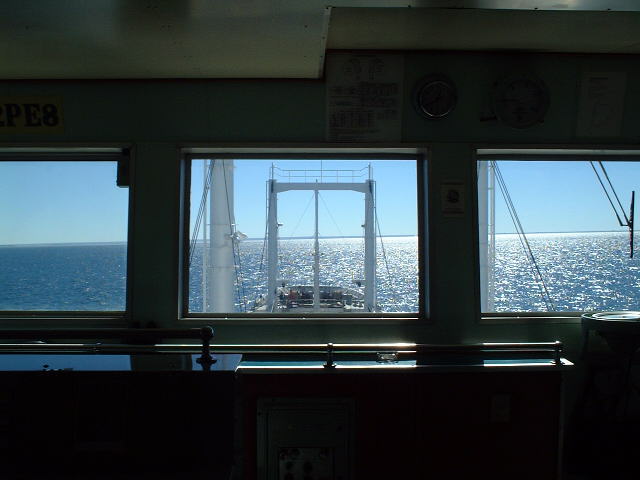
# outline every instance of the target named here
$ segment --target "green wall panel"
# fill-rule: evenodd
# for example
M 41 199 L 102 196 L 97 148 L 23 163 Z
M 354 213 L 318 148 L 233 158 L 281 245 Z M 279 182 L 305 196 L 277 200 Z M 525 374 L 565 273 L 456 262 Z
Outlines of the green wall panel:
M 640 63 L 637 56 L 613 55 L 609 56 L 544 54 L 413 52 L 405 54 L 403 121 L 400 146 L 431 145 L 429 189 L 431 240 L 431 320 L 425 323 L 381 321 L 374 325 L 347 322 L 306 325 L 287 323 L 276 325 L 265 322 L 219 322 L 216 339 L 224 342 L 345 341 L 391 341 L 448 342 L 565 340 L 572 355 L 578 354 L 579 324 L 522 324 L 488 325 L 479 323 L 476 278 L 476 253 L 472 151 L 479 145 L 637 145 L 640 132 Z M 279 146 L 302 144 L 325 145 L 325 84 L 323 80 L 240 80 L 122 81 L 42 81 L 0 82 L 0 94 L 10 96 L 30 95 L 61 96 L 64 104 L 65 132 L 57 135 L 0 135 L 0 145 L 110 144 L 133 145 L 135 153 L 134 197 L 132 245 L 133 267 L 131 282 L 133 321 L 166 326 L 176 325 L 178 310 L 179 196 L 178 149 L 186 145 L 229 145 L 261 143 Z M 627 92 L 622 135 L 614 138 L 576 138 L 576 115 L 582 72 L 627 72 Z M 551 105 L 544 123 L 519 131 L 487 118 L 490 88 L 497 79 L 515 71 L 535 72 L 550 88 Z M 432 73 L 445 73 L 457 84 L 459 99 L 455 112 L 441 121 L 429 121 L 419 116 L 412 104 L 413 87 L 420 78 Z M 464 182 L 466 194 L 465 216 L 451 219 L 440 214 L 440 183 L 454 180 Z

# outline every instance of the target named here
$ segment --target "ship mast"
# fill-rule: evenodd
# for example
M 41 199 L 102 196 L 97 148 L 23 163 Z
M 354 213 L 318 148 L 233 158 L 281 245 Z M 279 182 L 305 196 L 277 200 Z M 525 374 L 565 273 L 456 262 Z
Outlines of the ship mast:
M 319 231 L 318 208 L 318 202 L 319 192 L 316 188 L 314 191 L 315 203 L 315 221 L 314 244 L 314 284 L 313 303 L 315 312 L 320 310 L 320 288 L 319 273 L 320 269 L 319 252 Z
M 480 254 L 480 282 L 482 293 L 481 297 L 482 303 L 481 308 L 483 312 L 493 312 L 495 308 L 495 170 L 493 161 L 481 161 L 478 166 L 478 201 Z
M 375 183 L 371 177 L 371 168 L 369 165 L 369 177 L 365 184 L 365 222 L 364 226 L 365 238 L 365 281 L 364 304 L 365 310 L 369 312 L 375 311 L 377 307 L 376 302 L 376 247 L 375 224 L 375 202 L 374 193 Z
M 271 169 L 271 177 L 268 181 L 268 209 L 267 232 L 267 303 L 267 312 L 272 312 L 275 306 L 277 287 L 278 261 L 278 254 L 277 250 L 278 236 L 277 205 L 277 200 L 276 181 L 274 177 L 274 167 L 272 164 Z
M 207 311 L 207 304 L 208 296 L 207 298 L 208 285 L 207 280 L 208 276 L 209 256 L 209 250 L 207 229 L 208 227 L 206 213 L 202 218 L 203 225 L 202 226 L 203 244 L 202 267 L 202 283 L 203 311 Z M 210 177 L 210 169 L 213 165 L 212 164 L 213 160 L 203 161 L 203 209 L 206 211 L 208 204 L 209 191 L 210 185 L 208 181 Z
M 235 274 L 234 252 L 233 247 L 235 222 L 234 217 L 233 192 L 233 159 L 218 159 L 213 161 L 212 174 L 210 193 L 210 231 L 209 238 L 210 246 L 208 255 L 209 261 L 207 273 L 209 287 L 207 297 L 210 312 L 221 312 L 226 313 L 234 311 L 234 296 Z

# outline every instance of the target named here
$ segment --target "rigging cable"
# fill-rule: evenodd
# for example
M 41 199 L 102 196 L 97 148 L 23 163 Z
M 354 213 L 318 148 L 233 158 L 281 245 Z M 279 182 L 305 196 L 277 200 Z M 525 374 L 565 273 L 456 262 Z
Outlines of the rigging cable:
M 604 174 L 607 181 L 624 217 L 626 224 L 622 222 L 620 216 L 616 207 L 595 166 L 593 161 L 589 161 L 590 164 L 609 201 L 609 202 L 613 209 L 618 221 L 620 226 L 628 226 L 629 222 L 629 218 L 627 216 L 607 173 L 601 161 L 597 161 Z
M 536 284 L 540 290 L 540 293 L 546 306 L 547 310 L 550 310 L 550 302 L 552 306 L 553 304 L 547 291 L 545 283 L 527 239 L 518 215 L 509 193 L 505 182 L 497 165 L 493 162 L 494 170 L 502 194 L 510 216 L 515 227 L 518 238 L 527 258 L 532 275 L 536 281 Z
M 514 205 L 503 177 L 499 168 L 495 161 L 492 161 L 496 178 L 507 207 L 510 216 L 515 226 L 518 237 L 528 259 L 535 279 L 538 286 L 544 302 L 548 311 L 555 311 L 555 306 L 552 300 L 538 264 L 527 238 Z
M 299 218 L 297 223 L 294 228 L 289 235 L 290 238 L 292 238 L 299 227 L 311 204 L 314 199 L 314 195 L 313 192 L 303 212 Z
M 326 210 L 334 224 L 340 236 L 344 237 L 345 236 L 341 230 L 332 214 L 322 195 L 319 194 L 319 198 L 321 199 L 324 206 Z
M 388 278 L 391 278 L 391 275 L 385 248 L 381 232 L 380 223 L 378 219 L 377 210 L 374 205 L 375 218 L 376 226 L 377 228 L 384 260 Z
M 191 265 L 195 251 L 195 247 L 199 233 L 204 217 L 204 213 L 206 206 L 207 196 L 210 188 L 213 168 L 213 162 L 216 160 L 211 160 L 206 176 L 205 183 L 196 220 L 195 221 L 194 231 L 190 246 L 189 265 L 190 267 Z M 204 248 L 206 248 L 205 244 Z
M 387 273 L 387 278 L 390 283 L 391 279 L 391 275 L 385 248 L 381 231 L 380 223 L 378 218 L 376 196 L 374 193 L 373 197 L 374 201 L 373 209 L 374 207 L 375 225 L 377 229 L 383 255 L 383 257 Z M 398 294 L 395 289 L 391 289 L 394 300 L 397 305 L 398 303 Z M 375 185 L 374 183 L 374 188 L 376 188 Z
M 295 280 L 295 268 L 291 268 L 294 264 L 291 260 L 291 252 L 283 248 L 280 242 L 280 238 L 278 235 L 278 253 L 282 269 L 282 279 L 286 281 L 291 281 Z M 291 240 L 299 227 L 309 208 L 316 194 L 312 193 L 308 202 L 303 212 L 300 216 L 295 226 L 288 236 Z M 284 254 L 284 252 L 287 251 L 287 252 L 286 258 Z M 285 264 L 285 257 L 288 263 Z
M 626 213 L 615 190 L 602 161 L 597 161 L 617 202 L 625 222 L 621 220 L 619 212 L 595 166 L 593 161 L 589 161 L 590 164 L 599 182 L 602 187 L 607 198 L 610 204 L 613 209 L 620 226 L 629 228 L 630 258 L 633 258 L 634 250 L 634 213 L 635 191 L 632 191 L 629 217 Z

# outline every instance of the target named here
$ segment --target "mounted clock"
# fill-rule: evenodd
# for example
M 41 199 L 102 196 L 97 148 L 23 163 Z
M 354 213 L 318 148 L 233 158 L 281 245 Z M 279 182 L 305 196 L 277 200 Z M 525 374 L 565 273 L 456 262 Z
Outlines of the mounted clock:
M 516 128 L 527 128 L 543 121 L 549 107 L 550 100 L 548 90 L 543 81 L 532 75 L 511 75 L 495 83 L 491 95 L 492 108 L 497 118 L 506 125 Z
M 421 80 L 416 86 L 414 93 L 414 103 L 418 112 L 426 118 L 437 119 L 445 117 L 455 108 L 457 101 L 457 91 L 454 83 L 444 75 L 431 75 Z

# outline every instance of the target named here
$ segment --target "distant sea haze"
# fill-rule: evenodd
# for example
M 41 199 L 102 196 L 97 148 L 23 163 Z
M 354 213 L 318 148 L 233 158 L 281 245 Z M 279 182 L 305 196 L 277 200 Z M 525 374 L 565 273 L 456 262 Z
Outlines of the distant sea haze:
M 362 239 L 362 235 L 350 235 L 330 236 L 326 236 L 320 235 L 318 239 Z M 279 240 L 306 240 L 316 238 L 312 235 L 307 235 L 305 236 L 291 236 L 289 237 L 285 236 L 279 237 Z M 389 235 L 382 235 L 382 238 L 413 237 L 416 237 L 416 234 L 393 234 Z M 248 237 L 245 241 L 264 241 L 264 237 Z M 202 240 L 200 240 L 196 243 L 202 243 Z
M 126 245 L 127 241 L 106 241 L 104 242 L 63 242 L 41 243 L 20 243 L 4 244 L 0 244 L 0 248 L 3 247 L 12 247 L 16 248 L 27 247 L 58 247 L 81 246 L 94 246 L 117 245 Z
M 127 245 L 123 243 L 100 243 L 102 244 L 31 245 L 27 248 L 0 245 L 0 310 L 107 311 L 121 311 L 125 309 Z M 531 233 L 528 238 L 556 311 L 611 310 L 640 310 L 640 253 L 637 246 L 634 258 L 629 258 L 629 235 L 625 232 Z M 418 242 L 415 236 L 383 237 L 384 253 L 379 238 L 377 252 L 377 296 L 380 312 L 415 312 L 418 308 Z M 546 311 L 548 307 L 541 294 L 541 284 L 535 280 L 516 234 L 498 234 L 496 238 L 495 289 L 493 311 Z M 320 245 L 321 284 L 359 288 L 353 281 L 364 278 L 363 265 L 364 250 L 362 238 L 323 238 Z M 238 262 L 239 281 L 236 289 L 236 311 L 250 310 L 254 299 L 265 293 L 266 271 L 263 239 L 241 241 Z M 313 242 L 308 239 L 280 239 L 279 244 L 280 278 L 290 284 L 312 284 Z M 197 244 L 190 270 L 189 310 L 193 312 L 203 311 L 202 244 Z

